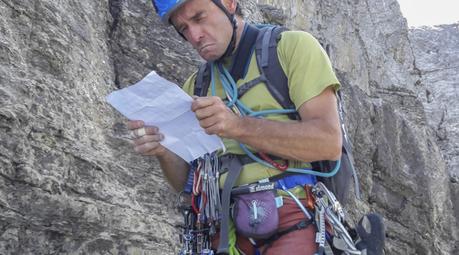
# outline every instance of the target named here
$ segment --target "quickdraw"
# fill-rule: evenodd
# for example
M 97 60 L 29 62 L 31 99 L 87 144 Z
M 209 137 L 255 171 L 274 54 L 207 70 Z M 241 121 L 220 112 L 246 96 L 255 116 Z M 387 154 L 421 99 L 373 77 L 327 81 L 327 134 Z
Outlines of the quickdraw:
M 219 162 L 218 158 L 214 152 L 212 155 L 206 155 L 192 163 L 185 193 L 190 193 L 190 202 L 191 206 L 180 206 L 184 219 L 184 224 L 182 233 L 180 239 L 182 246 L 179 255 L 213 255 L 214 253 L 211 248 L 211 241 L 216 232 L 216 227 L 221 219 L 221 212 L 220 195 L 218 185 L 219 171 L 218 173 Z
M 319 230 L 317 234 L 316 240 L 319 244 L 319 254 L 323 251 L 325 236 L 325 232 L 324 223 L 326 219 L 333 228 L 333 241 L 334 247 L 339 249 L 345 252 L 345 254 L 360 255 L 363 253 L 356 248 L 353 240 L 349 234 L 348 231 L 344 225 L 344 211 L 335 196 L 326 187 L 322 182 L 318 182 L 312 189 L 312 193 L 314 194 L 316 202 L 316 217 L 318 217 L 318 225 Z M 340 245 L 335 245 L 339 243 Z

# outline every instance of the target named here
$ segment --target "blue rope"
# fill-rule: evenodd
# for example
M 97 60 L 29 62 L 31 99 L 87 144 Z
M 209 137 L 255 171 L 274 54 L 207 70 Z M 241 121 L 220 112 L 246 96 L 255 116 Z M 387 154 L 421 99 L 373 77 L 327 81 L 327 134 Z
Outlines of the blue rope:
M 221 63 L 216 63 L 219 72 L 220 78 L 224 91 L 229 95 L 228 102 L 226 105 L 230 108 L 236 106 L 242 116 L 256 117 L 260 117 L 268 115 L 277 114 L 285 114 L 294 113 L 297 111 L 294 109 L 277 109 L 258 111 L 253 111 L 239 100 L 238 97 L 237 84 L 232 77 L 228 71 Z M 340 160 L 337 160 L 335 166 L 331 171 L 327 172 L 321 172 L 308 168 L 287 168 L 286 171 L 295 173 L 308 174 L 323 177 L 332 177 L 339 171 L 341 163 Z M 246 145 L 239 143 L 240 146 L 245 153 L 253 160 L 265 166 L 270 168 L 274 168 L 271 164 L 262 159 L 258 157 L 252 152 L 248 149 Z M 211 77 L 212 85 L 211 92 L 214 97 L 215 95 L 215 83 L 214 64 L 212 61 L 211 66 Z

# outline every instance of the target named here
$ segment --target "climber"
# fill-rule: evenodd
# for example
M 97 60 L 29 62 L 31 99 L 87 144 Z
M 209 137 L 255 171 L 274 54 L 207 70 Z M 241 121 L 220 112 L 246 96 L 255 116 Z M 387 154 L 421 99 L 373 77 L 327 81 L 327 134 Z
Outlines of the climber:
M 188 79 L 182 89 L 195 97 L 191 107 L 205 133 L 218 135 L 224 142 L 227 152 L 219 153 L 218 158 L 222 165 L 231 165 L 226 173 L 222 171 L 220 178 L 220 186 L 236 187 L 232 192 L 236 192 L 238 187 L 264 180 L 272 181 L 275 195 L 281 197 L 281 202 L 278 206 L 278 221 L 276 233 L 284 233 L 269 236 L 244 234 L 238 232 L 233 249 L 228 249 L 217 239 L 230 239 L 223 230 L 219 235 L 212 235 L 212 248 L 222 254 L 257 254 L 315 254 L 320 248 L 321 243 L 316 243 L 317 226 L 313 222 L 314 207 L 310 198 L 312 190 L 304 187 L 317 182 L 314 176 L 305 180 L 304 176 L 290 180 L 288 175 L 284 178 L 286 169 L 312 168 L 308 162 L 329 161 L 337 162 L 338 170 L 342 148 L 342 135 L 337 105 L 336 92 L 340 86 L 327 55 L 316 39 L 306 32 L 294 31 L 280 31 L 278 37 L 262 36 L 267 31 L 245 23 L 238 0 L 153 0 L 154 7 L 163 22 L 172 25 L 176 30 L 197 52 L 208 63 Z M 182 191 L 187 184 L 190 168 L 197 167 L 191 162 L 186 162 L 160 144 L 164 137 L 157 127 L 147 126 L 141 121 L 128 121 L 128 128 L 135 134 L 134 150 L 143 155 L 156 156 L 166 179 L 176 191 Z M 278 62 L 288 82 L 288 96 L 298 117 L 289 116 L 292 111 L 286 110 L 268 86 L 262 85 L 270 80 L 260 80 L 260 62 L 266 55 L 256 56 L 260 49 L 255 49 L 264 39 L 272 41 L 278 56 Z M 231 177 L 233 163 L 235 158 L 240 165 L 237 176 Z M 260 213 L 255 204 L 251 209 L 256 221 Z M 247 88 L 242 95 L 241 88 L 245 84 Z M 229 216 L 223 213 L 222 222 Z M 228 192 L 222 191 L 222 202 L 224 197 Z M 279 31 L 272 28 L 269 33 Z M 234 221 L 238 230 L 238 222 Z

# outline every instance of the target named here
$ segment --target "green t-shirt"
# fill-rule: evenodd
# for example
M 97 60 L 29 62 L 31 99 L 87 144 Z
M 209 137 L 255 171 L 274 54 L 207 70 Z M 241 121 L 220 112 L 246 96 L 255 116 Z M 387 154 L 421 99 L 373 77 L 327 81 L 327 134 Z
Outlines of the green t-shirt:
M 339 83 L 332 68 L 330 61 L 326 53 L 315 38 L 308 33 L 300 31 L 287 31 L 282 33 L 277 49 L 280 63 L 288 79 L 289 92 L 291 100 L 295 105 L 297 109 L 305 102 L 320 94 L 323 90 L 332 85 L 334 85 L 336 91 L 339 87 Z M 260 83 L 252 88 L 243 95 L 239 100 L 254 111 L 268 110 L 273 109 L 283 109 L 271 95 L 264 83 Z M 279 174 L 279 170 L 269 168 L 257 163 L 245 165 L 236 185 L 239 185 L 253 182 Z M 253 53 L 245 77 L 237 81 L 238 86 L 252 80 L 260 75 L 256 62 L 256 57 Z M 244 154 L 237 141 L 230 139 L 223 139 L 226 149 L 225 153 Z M 192 96 L 194 89 L 194 85 L 196 77 L 196 72 L 184 83 L 183 90 Z M 224 94 L 220 79 L 216 75 L 216 90 L 215 94 L 223 99 L 227 98 Z M 285 115 L 270 115 L 265 117 L 270 120 L 287 121 L 292 121 Z M 289 162 L 289 167 L 298 167 L 305 164 L 298 162 Z M 207 94 L 211 96 L 211 88 Z M 214 73 L 218 73 L 216 69 Z

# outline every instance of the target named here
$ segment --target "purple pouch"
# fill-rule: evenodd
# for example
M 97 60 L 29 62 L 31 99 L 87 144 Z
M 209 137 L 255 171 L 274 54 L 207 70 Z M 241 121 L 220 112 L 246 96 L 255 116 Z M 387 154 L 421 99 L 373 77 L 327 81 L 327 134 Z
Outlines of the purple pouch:
M 273 191 L 261 191 L 257 192 L 237 195 L 233 196 L 234 203 L 233 208 L 233 219 L 237 232 L 246 237 L 258 239 L 265 239 L 277 232 L 279 221 L 278 209 L 276 205 L 275 196 Z

